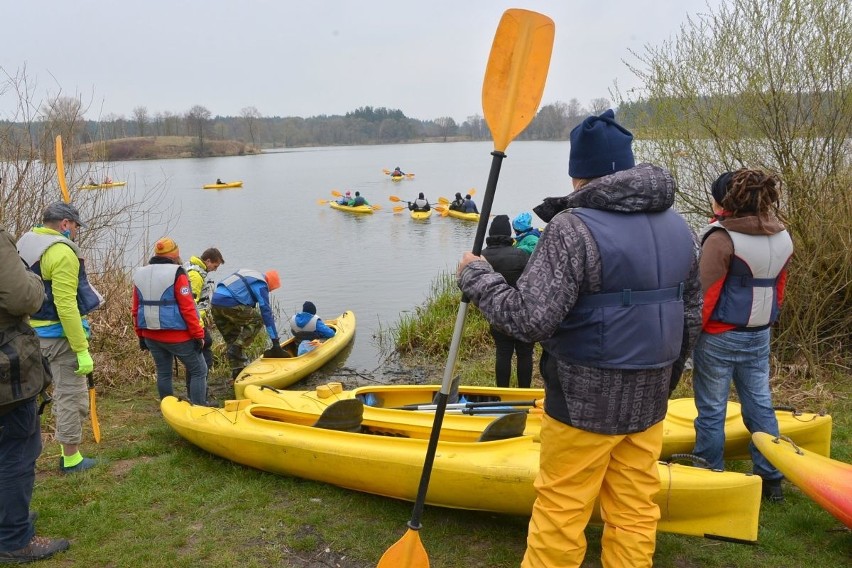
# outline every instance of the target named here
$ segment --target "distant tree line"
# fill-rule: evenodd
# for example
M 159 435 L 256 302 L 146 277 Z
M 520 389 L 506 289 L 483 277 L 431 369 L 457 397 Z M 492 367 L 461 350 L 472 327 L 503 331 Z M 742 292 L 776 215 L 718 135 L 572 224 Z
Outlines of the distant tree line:
M 50 155 L 50 148 L 55 134 L 62 134 L 67 146 L 136 137 L 187 136 L 196 138 L 198 155 L 205 155 L 205 142 L 212 140 L 238 140 L 259 148 L 381 144 L 427 141 L 475 141 L 490 140 L 491 134 L 482 114 L 470 115 L 461 125 L 449 116 L 426 120 L 407 117 L 402 110 L 382 107 L 363 106 L 343 115 L 322 115 L 305 118 L 297 117 L 264 116 L 255 106 L 242 108 L 239 116 L 215 116 L 204 106 L 196 105 L 183 113 L 163 112 L 152 113 L 144 106 L 135 107 L 130 116 L 108 114 L 98 120 L 86 118 L 87 109 L 80 97 L 58 96 L 17 120 L 0 121 L 0 127 L 6 135 L 25 145 L 27 141 L 43 155 Z M 593 99 L 588 108 L 582 106 L 576 98 L 567 103 L 557 102 L 542 106 L 533 122 L 517 139 L 524 140 L 567 140 L 570 130 L 588 114 L 602 111 L 610 106 L 609 99 Z

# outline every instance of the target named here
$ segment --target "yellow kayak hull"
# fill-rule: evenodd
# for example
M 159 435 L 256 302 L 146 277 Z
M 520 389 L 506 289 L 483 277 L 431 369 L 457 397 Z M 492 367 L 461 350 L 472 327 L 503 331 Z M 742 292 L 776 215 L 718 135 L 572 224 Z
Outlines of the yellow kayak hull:
M 424 220 L 430 218 L 434 210 L 430 209 L 426 211 L 419 211 L 409 210 L 410 217 L 415 220 Z
M 80 186 L 80 189 L 95 189 L 110 188 L 124 186 L 128 183 L 125 180 L 120 182 L 115 182 L 96 184 L 88 184 Z
M 225 409 L 196 406 L 167 396 L 160 404 L 164 419 L 182 437 L 206 451 L 238 463 L 265 471 L 328 483 L 345 488 L 408 501 L 415 501 L 428 440 L 409 436 L 401 425 L 363 418 L 357 432 L 352 432 L 313 427 L 318 416 L 274 406 L 252 404 L 246 400 L 228 402 Z M 439 441 L 426 498 L 428 505 L 519 515 L 529 515 L 535 498 L 533 483 L 538 471 L 540 445 L 529 436 L 519 436 L 495 441 L 463 442 Z M 665 532 L 751 541 L 757 540 L 761 485 L 760 478 L 739 473 L 711 471 L 679 464 L 659 464 L 661 489 L 655 499 L 662 511 L 658 529 Z
M 430 404 L 441 385 L 375 385 L 360 387 L 353 390 L 342 390 L 333 384 L 319 386 L 315 391 L 282 391 L 246 389 L 243 395 L 256 403 L 280 406 L 318 415 L 334 401 L 355 397 L 365 403 L 365 416 L 381 417 L 385 420 L 420 424 L 423 420 L 430 421 L 432 413 L 394 409 L 402 406 Z M 830 415 L 778 410 L 776 415 L 781 433 L 793 439 L 799 446 L 821 455 L 830 455 L 832 420 Z M 669 401 L 664 427 L 663 458 L 678 454 L 692 452 L 695 441 L 694 420 L 697 414 L 693 398 L 680 398 Z M 731 460 L 750 460 L 749 445 L 751 435 L 743 424 L 740 404 L 732 401 L 728 405 L 725 426 L 726 439 L 725 458 Z M 461 386 L 458 394 L 470 402 L 503 401 L 509 402 L 543 399 L 544 389 L 531 389 Z M 495 416 L 451 414 L 454 410 L 448 410 L 444 420 L 451 428 L 481 431 Z M 525 434 L 538 439 L 541 415 L 532 410 L 528 417 Z
M 462 220 L 478 222 L 480 218 L 479 213 L 466 213 L 454 210 L 448 208 L 447 212 L 450 217 Z
M 359 214 L 372 214 L 374 210 L 371 206 L 363 205 L 356 206 L 352 207 L 347 205 L 342 205 L 334 201 L 329 201 L 329 205 L 334 209 L 347 212 Z
M 335 330 L 335 336 L 324 341 L 311 351 L 300 356 L 296 356 L 298 346 L 294 337 L 281 344 L 281 348 L 294 356 L 287 358 L 269 358 L 263 356 L 247 365 L 234 381 L 236 399 L 245 398 L 244 391 L 247 386 L 268 386 L 278 388 L 287 387 L 308 376 L 325 365 L 341 352 L 354 338 L 356 326 L 356 319 L 353 311 L 347 311 L 336 318 L 325 321 L 327 325 Z
M 243 183 L 242 181 L 236 181 L 232 182 L 218 184 L 211 184 L 203 185 L 203 189 L 222 189 L 237 188 L 242 187 Z

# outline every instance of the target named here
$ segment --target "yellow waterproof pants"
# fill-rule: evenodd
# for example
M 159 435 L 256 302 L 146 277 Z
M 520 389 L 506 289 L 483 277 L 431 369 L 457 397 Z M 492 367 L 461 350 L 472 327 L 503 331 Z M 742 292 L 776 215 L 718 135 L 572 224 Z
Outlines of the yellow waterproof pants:
M 602 563 L 604 567 L 633 568 L 651 566 L 655 548 L 656 526 L 661 514 L 653 499 L 660 486 L 657 464 L 662 447 L 663 423 L 659 423 L 642 432 L 628 435 L 603 435 L 575 429 L 544 414 L 541 424 L 541 445 L 540 470 L 535 483 L 537 494 L 529 526 L 526 551 L 522 564 L 522 568 L 557 568 L 580 567 L 585 555 L 586 543 L 584 532 L 599 496 L 604 529 L 602 539 Z

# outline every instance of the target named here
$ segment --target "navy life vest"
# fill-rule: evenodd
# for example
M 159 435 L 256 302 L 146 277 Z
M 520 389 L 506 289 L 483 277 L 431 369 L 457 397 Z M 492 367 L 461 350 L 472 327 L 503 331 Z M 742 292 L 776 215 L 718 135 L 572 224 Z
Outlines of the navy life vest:
M 581 295 L 552 337 L 542 342 L 544 348 L 564 361 L 594 368 L 635 369 L 662 368 L 673 363 L 680 354 L 684 323 L 683 291 L 684 285 L 695 259 L 695 248 L 691 230 L 681 216 L 672 210 L 652 213 L 621 213 L 583 208 L 571 210 L 587 225 L 598 247 L 602 264 L 602 280 L 600 293 Z
M 88 280 L 85 268 L 85 262 L 78 246 L 71 240 L 61 235 L 42 234 L 33 232 L 27 232 L 16 242 L 19 254 L 29 266 L 31 270 L 43 280 L 45 291 L 45 299 L 40 309 L 30 317 L 34 319 L 49 321 L 59 321 L 59 316 L 54 300 L 52 280 L 44 280 L 41 269 L 41 258 L 48 248 L 59 243 L 65 244 L 73 250 L 79 261 L 80 266 L 78 274 L 77 299 L 77 305 L 80 315 L 83 316 L 98 308 L 103 303 L 103 298 L 100 294 Z

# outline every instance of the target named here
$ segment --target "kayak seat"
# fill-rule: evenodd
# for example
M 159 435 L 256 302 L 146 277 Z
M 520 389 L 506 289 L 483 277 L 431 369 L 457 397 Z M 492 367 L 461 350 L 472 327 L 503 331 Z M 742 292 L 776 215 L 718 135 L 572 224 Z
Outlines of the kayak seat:
M 484 442 L 507 439 L 522 436 L 526 427 L 526 422 L 527 416 L 526 412 L 512 412 L 499 417 L 493 421 L 485 428 L 477 441 Z
M 452 403 L 457 403 L 459 400 L 459 392 L 460 376 L 457 376 L 452 379 L 450 386 L 447 402 L 451 404 Z M 440 391 L 437 391 L 433 397 L 432 404 L 437 404 Z
M 318 428 L 351 432 L 360 432 L 363 415 L 363 404 L 360 400 L 354 399 L 343 399 L 335 402 L 326 408 L 313 426 Z

